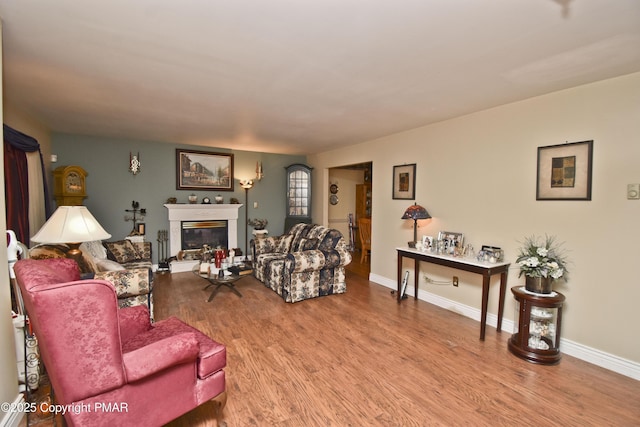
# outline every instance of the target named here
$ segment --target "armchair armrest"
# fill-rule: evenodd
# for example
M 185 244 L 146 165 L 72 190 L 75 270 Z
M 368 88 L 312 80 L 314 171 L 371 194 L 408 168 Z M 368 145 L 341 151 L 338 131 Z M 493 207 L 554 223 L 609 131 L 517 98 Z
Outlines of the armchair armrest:
M 307 250 L 295 252 L 288 254 L 285 263 L 285 268 L 292 273 L 298 272 L 319 270 L 325 268 L 334 268 L 340 266 L 347 265 L 351 260 L 351 256 L 349 252 L 342 253 L 334 249 L 325 251 L 317 249 L 315 250 Z
M 324 252 L 317 250 L 311 250 L 299 251 L 288 254 L 285 263 L 285 269 L 291 272 L 299 272 L 320 270 L 325 267 L 326 259 Z
M 115 287 L 118 298 L 125 298 L 133 296 L 150 294 L 151 288 L 150 272 L 149 268 L 134 268 L 134 269 L 111 271 L 99 272 L 95 274 L 94 279 L 106 280 L 112 283 Z
M 199 345 L 195 333 L 187 332 L 175 335 L 156 341 L 137 349 L 123 354 L 123 361 L 128 382 L 136 381 L 176 365 L 190 361 L 195 361 L 199 353 Z

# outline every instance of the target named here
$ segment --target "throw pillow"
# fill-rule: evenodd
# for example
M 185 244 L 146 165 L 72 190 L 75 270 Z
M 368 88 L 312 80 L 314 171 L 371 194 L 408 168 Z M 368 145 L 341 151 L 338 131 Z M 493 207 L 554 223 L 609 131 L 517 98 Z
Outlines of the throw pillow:
M 151 248 L 150 244 L 146 244 L 145 242 L 138 242 L 132 241 L 132 244 L 137 254 L 137 260 L 140 260 L 151 259 L 151 254 L 150 252 Z
M 92 241 L 90 242 L 83 242 L 80 246 L 80 250 L 85 254 L 89 254 L 93 257 L 95 261 L 107 258 L 107 252 L 101 241 Z
M 138 259 L 138 254 L 133 245 L 129 240 L 120 240 L 122 241 L 110 242 L 105 242 L 105 245 L 108 251 L 109 258 L 121 264 L 130 262 L 134 261 Z

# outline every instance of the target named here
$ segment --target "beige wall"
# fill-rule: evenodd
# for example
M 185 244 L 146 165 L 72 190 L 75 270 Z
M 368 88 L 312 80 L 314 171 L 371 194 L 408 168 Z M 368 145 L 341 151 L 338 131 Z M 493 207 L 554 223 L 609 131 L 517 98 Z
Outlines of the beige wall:
M 626 200 L 626 184 L 640 183 L 640 142 L 640 72 L 530 99 L 337 150 L 309 156 L 309 164 L 326 176 L 328 168 L 373 160 L 373 209 L 372 276 L 396 282 L 396 247 L 405 245 L 411 237 L 411 224 L 399 219 L 410 202 L 391 199 L 391 175 L 394 164 L 417 163 L 416 201 L 426 207 L 434 218 L 420 227 L 418 234 L 436 235 L 441 230 L 464 232 L 466 241 L 478 248 L 484 243 L 502 247 L 508 259 L 513 261 L 523 238 L 530 235 L 556 235 L 565 245 L 572 263 L 570 281 L 556 288 L 566 296 L 562 332 L 562 338 L 635 362 L 640 362 L 640 324 L 635 316 L 640 295 L 640 283 L 636 271 L 640 256 L 640 200 Z M 592 201 L 536 201 L 536 165 L 537 147 L 594 139 L 593 186 Z M 461 287 L 427 285 L 421 278 L 421 289 L 450 300 L 479 309 L 481 288 L 478 276 L 459 272 Z M 326 188 L 314 188 L 314 221 L 327 223 Z M 454 270 L 428 265 L 421 270 L 434 278 L 451 279 Z M 514 320 L 514 301 L 508 292 L 504 318 Z M 488 312 L 497 314 L 497 285 L 494 281 Z M 512 266 L 509 276 L 509 288 L 523 283 L 518 278 L 519 270 Z M 313 186 L 328 182 L 320 179 Z
M 0 343 L 3 343 L 0 350 L 0 377 L 2 380 L 2 385 L 0 385 L 0 402 L 13 402 L 16 398 L 18 394 L 16 355 L 13 343 L 14 339 L 13 325 L 11 319 L 11 308 L 10 285 L 8 272 L 8 268 L 1 268 L 0 273 L 0 307 Z M 4 180 L 4 173 L 0 179 L 0 203 L 2 211 L 4 213 L 6 209 L 5 201 Z M 6 244 L 0 246 L 0 265 L 7 266 L 8 261 Z M 6 216 L 3 214 L 0 216 L 0 232 L 6 236 Z M 0 423 L 5 422 L 6 418 L 9 415 L 3 412 L 0 416 Z M 0 80 L 2 76 L 1 57 L 0 57 Z M 0 160 L 4 161 L 3 158 L 4 149 L 0 154 Z M 0 119 L 3 113 L 2 107 L 0 104 Z M 0 46 L 1 44 L 1 24 L 0 22 Z M 2 93 L 2 88 L 0 85 L 0 100 Z
M 51 167 L 56 167 L 56 165 L 50 163 L 51 151 L 51 133 L 49 129 L 41 123 L 33 118 L 10 103 L 4 102 L 4 123 L 19 131 L 28 135 L 34 138 L 38 141 L 43 157 L 48 180 L 51 175 Z

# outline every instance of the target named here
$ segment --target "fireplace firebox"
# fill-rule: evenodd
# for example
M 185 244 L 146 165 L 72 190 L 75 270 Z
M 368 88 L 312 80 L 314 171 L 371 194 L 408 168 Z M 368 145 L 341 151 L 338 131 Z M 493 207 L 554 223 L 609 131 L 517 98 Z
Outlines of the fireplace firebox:
M 181 221 L 182 237 L 182 250 L 188 250 L 199 249 L 206 245 L 212 248 L 228 248 L 228 243 L 227 220 L 219 220 L 217 221 Z

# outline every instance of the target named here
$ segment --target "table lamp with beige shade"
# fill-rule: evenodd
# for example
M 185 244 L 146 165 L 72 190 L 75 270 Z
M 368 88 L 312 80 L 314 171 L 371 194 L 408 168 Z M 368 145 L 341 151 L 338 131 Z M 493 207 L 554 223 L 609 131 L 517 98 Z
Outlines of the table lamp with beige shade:
M 67 253 L 67 257 L 75 260 L 80 266 L 82 254 L 79 248 L 80 244 L 84 242 L 109 239 L 111 235 L 105 231 L 95 218 L 89 211 L 86 206 L 60 206 L 40 229 L 31 239 L 32 242 L 39 243 L 55 243 L 68 245 L 70 249 Z

